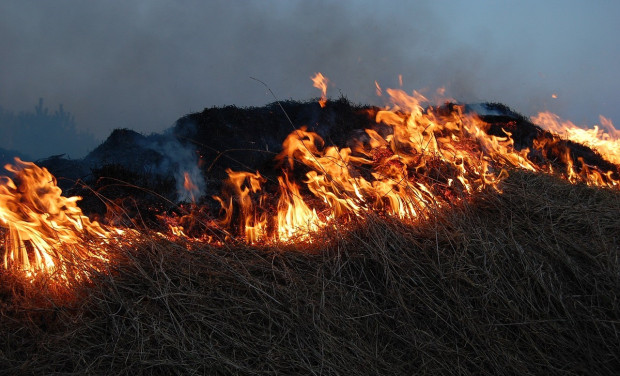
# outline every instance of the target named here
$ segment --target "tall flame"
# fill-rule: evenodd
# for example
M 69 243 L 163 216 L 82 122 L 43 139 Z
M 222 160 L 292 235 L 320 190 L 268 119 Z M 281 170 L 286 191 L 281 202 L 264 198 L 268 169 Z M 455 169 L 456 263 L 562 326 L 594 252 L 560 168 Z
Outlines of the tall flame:
M 0 226 L 5 228 L 4 268 L 14 267 L 25 271 L 27 275 L 33 275 L 40 271 L 57 274 L 62 277 L 79 270 L 85 261 L 91 259 L 105 260 L 106 256 L 104 249 L 101 245 L 111 234 L 96 222 L 91 222 L 76 204 L 80 197 L 63 197 L 54 177 L 46 169 L 41 168 L 30 162 L 24 162 L 16 157 L 14 165 L 7 164 L 5 168 L 14 174 L 14 179 L 5 176 L 0 186 Z
M 311 234 L 337 221 L 348 221 L 363 217 L 371 211 L 411 221 L 425 220 L 435 209 L 457 205 L 483 189 L 499 189 L 498 183 L 514 168 L 540 172 L 556 172 L 572 182 L 584 182 L 592 185 L 620 188 L 617 171 L 603 171 L 574 156 L 567 146 L 553 148 L 553 157 L 562 163 L 552 165 L 546 158 L 547 142 L 557 146 L 558 136 L 534 139 L 532 154 L 528 149 L 517 150 L 510 132 L 503 130 L 503 136 L 488 134 L 490 126 L 474 113 L 466 112 L 464 106 L 447 103 L 441 106 L 430 106 L 427 98 L 415 90 L 410 94 L 400 89 L 383 89 L 375 82 L 377 93 L 389 97 L 392 106 L 372 111 L 373 125 L 348 142 L 349 147 L 328 146 L 320 135 L 303 126 L 288 134 L 276 159 L 283 169 L 271 185 L 259 172 L 227 171 L 228 177 L 219 196 L 213 196 L 221 205 L 220 220 L 208 222 L 229 236 L 242 236 L 247 243 L 313 241 Z M 4 266 L 25 270 L 30 276 L 43 271 L 65 276 L 79 269 L 81 263 L 107 259 L 106 244 L 120 229 L 106 229 L 86 217 L 76 204 L 80 197 L 63 197 L 52 175 L 44 168 L 16 159 L 15 165 L 6 165 L 15 178 L 4 177 L 0 185 L 0 227 L 4 227 Z M 550 113 L 541 113 L 533 120 L 549 129 L 594 148 L 610 162 L 620 166 L 620 133 L 607 118 L 601 117 L 601 126 L 587 131 Z M 314 85 L 322 90 L 321 106 L 325 105 L 328 79 L 318 72 L 313 78 Z M 169 226 L 171 238 L 188 236 L 181 224 L 171 220 Z M 185 172 L 184 187 L 195 201 L 196 184 Z M 214 238 L 204 235 L 195 240 L 212 242 Z M 536 164 L 529 156 L 536 153 Z M 443 87 L 436 95 L 444 96 Z
M 321 90 L 321 97 L 319 101 L 319 103 L 321 107 L 325 107 L 327 100 L 326 91 L 327 93 L 327 86 L 329 81 L 321 72 L 317 73 L 312 77 L 311 78 L 313 82 L 313 86 L 318 89 Z
M 315 209 L 310 209 L 307 204 L 303 200 L 298 187 L 295 183 L 289 181 L 288 174 L 284 173 L 284 176 L 278 178 L 281 196 L 278 202 L 277 218 L 278 234 L 279 241 L 287 241 L 297 236 L 303 239 L 308 239 L 308 234 L 316 231 L 326 224 L 320 220 Z
M 240 230 L 244 233 L 246 238 L 249 243 L 254 243 L 264 238 L 267 224 L 266 214 L 259 213 L 260 207 L 255 205 L 250 194 L 255 194 L 261 191 L 261 183 L 266 180 L 258 172 L 254 173 L 244 172 L 238 172 L 228 169 L 226 173 L 230 176 L 225 183 L 225 187 L 223 195 L 225 197 L 213 196 L 221 205 L 224 216 L 219 224 L 225 227 L 230 226 L 234 227 L 238 226 Z M 263 197 L 261 196 L 258 204 L 262 204 Z
M 353 147 L 326 146 L 324 141 L 317 133 L 311 132 L 304 126 L 290 133 L 283 142 L 283 151 L 275 158 L 283 164 L 283 174 L 278 178 L 280 195 L 275 215 L 270 217 L 262 208 L 269 199 L 260 186 L 266 181 L 258 174 L 229 171 L 229 187 L 233 187 L 232 192 L 219 199 L 225 214 L 222 224 L 226 225 L 232 222 L 234 207 L 237 207 L 238 222 L 248 242 L 275 239 L 287 241 L 295 237 L 307 240 L 307 234 L 323 227 L 333 219 L 348 220 L 362 216 L 369 211 L 378 211 L 407 220 L 423 219 L 435 208 L 450 206 L 487 187 L 496 189 L 511 167 L 540 172 L 551 171 L 551 165 L 539 165 L 529 159 L 530 149 L 516 150 L 510 131 L 505 131 L 503 137 L 487 134 L 488 125 L 475 114 L 464 112 L 464 106 L 456 105 L 433 107 L 423 95 L 415 91 L 411 95 L 400 89 L 385 89 L 393 106 L 376 112 L 375 122 L 390 127 L 388 132 L 375 128 L 365 129 L 365 136 L 352 140 Z M 591 184 L 616 187 L 619 182 L 611 178 L 611 172 L 602 173 L 579 160 L 580 166 L 575 166 L 567 148 L 562 156 L 566 178 L 573 182 L 582 181 Z M 300 167 L 306 170 L 303 187 L 290 180 L 290 172 Z M 328 81 L 320 72 L 315 77 L 315 87 Z M 379 84 L 375 82 L 378 93 L 384 93 Z M 443 97 L 445 88 L 436 92 Z M 605 122 L 607 127 L 613 127 L 610 122 Z

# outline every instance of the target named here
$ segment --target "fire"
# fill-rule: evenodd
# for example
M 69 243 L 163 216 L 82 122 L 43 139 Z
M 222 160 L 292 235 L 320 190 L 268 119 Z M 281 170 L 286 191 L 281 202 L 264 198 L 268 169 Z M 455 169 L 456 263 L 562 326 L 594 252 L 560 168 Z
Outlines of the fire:
M 326 94 L 327 90 L 327 86 L 329 81 L 326 77 L 325 78 L 321 72 L 315 74 L 315 76 L 311 77 L 311 78 L 313 82 L 313 86 L 321 91 L 322 94 L 319 103 L 321 107 L 325 107 L 327 100 Z
M 283 165 L 283 174 L 279 178 L 279 197 L 275 215 L 270 216 L 266 207 L 270 195 L 263 193 L 262 184 L 266 181 L 258 174 L 228 171 L 234 194 L 226 199 L 218 198 L 225 214 L 224 226 L 230 223 L 234 209 L 232 197 L 236 197 L 240 227 L 248 242 L 277 240 L 286 241 L 294 237 L 305 239 L 308 234 L 324 227 L 334 220 L 345 221 L 362 217 L 369 211 L 384 213 L 406 220 L 424 220 L 434 208 L 449 207 L 486 188 L 498 189 L 498 183 L 506 176 L 508 170 L 516 168 L 539 172 L 552 172 L 552 166 L 534 163 L 529 157 L 530 149 L 516 150 L 510 132 L 504 130 L 504 136 L 487 135 L 488 125 L 475 114 L 465 113 L 463 105 L 429 106 L 426 98 L 415 90 L 411 95 L 400 89 L 387 89 L 392 106 L 376 112 L 375 123 L 389 126 L 390 131 L 381 133 L 375 128 L 365 129 L 365 136 L 352 141 L 353 147 L 327 146 L 320 136 L 304 127 L 291 132 L 283 142 L 283 151 L 276 157 Z M 609 172 L 602 172 L 588 166 L 579 159 L 580 166 L 575 166 L 567 148 L 563 159 L 566 178 L 571 181 L 613 187 L 618 185 Z M 300 168 L 306 171 L 302 186 L 290 180 L 291 172 Z M 384 93 L 379 84 L 375 82 L 378 94 Z M 436 94 L 443 95 L 443 87 Z
M 310 209 L 304 201 L 296 184 L 290 182 L 286 172 L 283 177 L 278 178 L 281 196 L 278 202 L 277 218 L 278 234 L 279 241 L 288 241 L 295 237 L 300 235 L 302 239 L 308 240 L 308 234 L 317 231 L 325 225 L 325 221 L 320 220 L 315 209 Z
M 184 189 L 188 192 L 191 198 L 192 202 L 196 202 L 196 195 L 199 190 L 198 186 L 192 181 L 189 172 L 185 171 L 187 172 L 184 172 L 184 181 L 183 185 Z
M 202 228 L 205 233 L 194 236 L 196 229 L 191 213 L 178 219 L 161 215 L 168 225 L 169 235 L 157 233 L 172 240 L 191 237 L 196 241 L 221 244 L 221 240 L 206 234 L 208 228 L 215 228 L 228 239 L 240 237 L 250 244 L 272 242 L 314 241 L 312 234 L 336 223 L 352 221 L 374 212 L 413 222 L 428 219 L 434 210 L 458 205 L 484 189 L 500 190 L 499 184 L 512 168 L 560 174 L 571 182 L 584 182 L 592 185 L 620 188 L 620 183 L 613 171 L 603 171 L 572 155 L 568 146 L 558 146 L 559 137 L 542 137 L 533 141 L 534 150 L 516 148 L 510 132 L 503 128 L 500 136 L 487 133 L 491 126 L 474 113 L 465 111 L 465 106 L 455 104 L 431 105 L 425 96 L 415 90 L 410 94 L 401 89 L 382 89 L 375 80 L 377 93 L 388 97 L 391 105 L 380 110 L 372 110 L 370 125 L 364 132 L 348 142 L 349 147 L 328 146 L 320 135 L 303 126 L 287 135 L 275 160 L 281 167 L 280 175 L 270 179 L 260 173 L 228 170 L 221 194 L 213 197 L 221 205 L 219 219 L 209 219 Z M 108 260 L 107 248 L 111 240 L 125 230 L 107 229 L 85 216 L 77 205 L 78 197 L 63 197 L 52 175 L 44 168 L 16 159 L 16 164 L 5 167 L 15 175 L 14 180 L 6 176 L 0 186 L 0 224 L 5 230 L 4 267 L 24 270 L 28 276 L 43 272 L 67 276 L 79 269 L 82 264 Z M 610 162 L 620 166 L 620 133 L 607 118 L 601 117 L 601 126 L 587 131 L 550 113 L 541 113 L 532 120 L 551 130 L 594 148 Z M 321 106 L 325 105 L 328 79 L 318 72 L 313 78 L 314 86 L 322 90 Z M 200 189 L 185 171 L 183 186 L 194 202 Z M 546 154 L 551 144 L 554 158 L 561 162 L 552 164 Z M 200 205 L 192 204 L 192 210 L 201 211 Z M 435 93 L 444 96 L 443 88 Z
M 5 229 L 4 248 L 4 266 L 22 270 L 31 277 L 39 272 L 53 273 L 62 278 L 78 275 L 84 262 L 91 260 L 106 260 L 105 244 L 112 234 L 96 222 L 91 222 L 76 204 L 80 197 L 63 197 L 54 177 L 44 168 L 40 168 L 33 163 L 22 161 L 16 157 L 14 166 L 9 164 L 4 167 L 14 174 L 14 179 L 5 176 L 0 186 L 0 226 Z
M 577 126 L 570 121 L 564 121 L 557 115 L 550 112 L 542 112 L 532 118 L 533 122 L 548 130 L 556 133 L 561 136 L 565 137 L 569 140 L 586 145 L 600 153 L 607 160 L 615 164 L 620 165 L 620 130 L 616 129 L 611 121 L 603 116 L 599 116 L 600 126 L 596 125 L 591 129 L 587 129 Z
M 264 238 L 266 230 L 266 215 L 263 213 L 258 213 L 250 194 L 257 194 L 261 189 L 261 183 L 266 180 L 259 173 L 237 172 L 227 169 L 229 177 L 225 184 L 225 188 L 223 192 L 224 197 L 214 196 L 221 206 L 224 214 L 223 219 L 218 223 L 224 227 L 238 227 L 241 232 L 245 233 L 246 238 L 249 243 L 254 243 Z M 259 198 L 259 205 L 262 204 L 263 196 Z
M 455 198 L 496 184 L 503 167 L 519 167 L 537 171 L 537 167 L 527 160 L 525 153 L 515 151 L 509 136 L 502 138 L 486 135 L 482 129 L 483 123 L 477 116 L 464 115 L 461 108 L 457 107 L 455 112 L 443 115 L 431 111 L 425 112 L 420 104 L 427 99 L 415 92 L 411 96 L 400 90 L 386 89 L 394 104 L 393 108 L 380 111 L 376 114 L 376 121 L 391 126 L 392 133 L 382 137 L 375 129 L 366 129 L 367 140 L 357 140 L 356 148 L 323 147 L 324 142 L 316 133 L 308 132 L 303 128 L 290 134 L 284 142 L 283 151 L 278 158 L 287 160 L 291 169 L 295 160 L 311 170 L 306 175 L 307 188 L 328 207 L 335 218 L 351 218 L 361 216 L 367 210 L 380 210 L 405 219 L 414 219 L 424 215 L 425 211 L 432 207 L 449 205 L 450 201 L 447 196 Z M 433 174 L 433 178 L 429 178 L 429 171 Z

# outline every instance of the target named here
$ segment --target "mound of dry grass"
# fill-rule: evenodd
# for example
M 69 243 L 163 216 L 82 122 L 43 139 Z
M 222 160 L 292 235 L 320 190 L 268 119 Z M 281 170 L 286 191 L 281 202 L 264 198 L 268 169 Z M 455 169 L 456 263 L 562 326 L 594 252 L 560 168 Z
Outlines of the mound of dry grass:
M 148 240 L 135 250 L 127 250 L 109 272 L 75 292 L 75 300 L 46 299 L 43 290 L 21 289 L 6 272 L 0 276 L 0 372 L 7 374 L 356 374 L 575 374 L 608 375 L 620 371 L 620 195 L 616 192 L 571 185 L 548 176 L 514 173 L 503 185 L 503 194 L 486 192 L 464 207 L 439 213 L 429 222 L 414 226 L 387 219 L 371 218 L 352 228 L 334 230 L 309 250 L 239 245 L 221 248 L 205 246 L 188 251 L 183 244 Z

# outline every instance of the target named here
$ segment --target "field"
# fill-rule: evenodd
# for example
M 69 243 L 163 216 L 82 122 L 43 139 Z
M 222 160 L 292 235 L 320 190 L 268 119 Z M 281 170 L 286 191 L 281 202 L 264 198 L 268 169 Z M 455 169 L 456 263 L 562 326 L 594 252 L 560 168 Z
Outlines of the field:
M 501 193 L 491 190 L 479 194 L 463 205 L 434 212 L 428 221 L 406 224 L 390 218 L 369 217 L 360 222 L 327 229 L 311 244 L 256 246 L 234 243 L 219 247 L 164 240 L 146 233 L 133 247 L 117 250 L 118 255 L 108 272 L 96 275 L 90 283 L 72 286 L 61 294 L 43 281 L 24 282 L 8 271 L 0 272 L 0 374 L 333 374 L 348 375 L 381 374 L 578 374 L 601 375 L 617 374 L 620 369 L 620 200 L 618 192 L 567 183 L 554 177 L 514 171 L 500 186 Z

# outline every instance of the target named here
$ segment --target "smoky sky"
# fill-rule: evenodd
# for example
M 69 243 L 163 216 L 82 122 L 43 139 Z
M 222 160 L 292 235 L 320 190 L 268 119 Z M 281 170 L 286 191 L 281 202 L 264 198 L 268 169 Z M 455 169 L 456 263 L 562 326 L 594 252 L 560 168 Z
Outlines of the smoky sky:
M 129 128 L 145 133 L 163 130 L 188 113 L 220 105 L 261 106 L 274 100 L 263 86 L 249 77 L 262 79 L 280 99 L 306 100 L 319 95 L 309 77 L 320 71 L 332 81 L 327 94 L 332 97 L 345 96 L 354 102 L 383 105 L 385 100 L 375 96 L 375 79 L 384 87 L 396 87 L 402 73 L 403 89 L 432 91 L 443 86 L 449 96 L 464 102 L 499 101 L 528 116 L 543 110 L 552 111 L 579 124 L 595 124 L 600 113 L 614 120 L 620 119 L 618 62 L 620 57 L 620 21 L 620 3 L 609 1 L 286 1 L 100 1 L 59 0 L 53 1 L 8 0 L 0 2 L 0 107 L 16 111 L 29 110 L 41 97 L 51 107 L 61 104 L 74 115 L 77 127 L 103 140 L 113 128 Z

